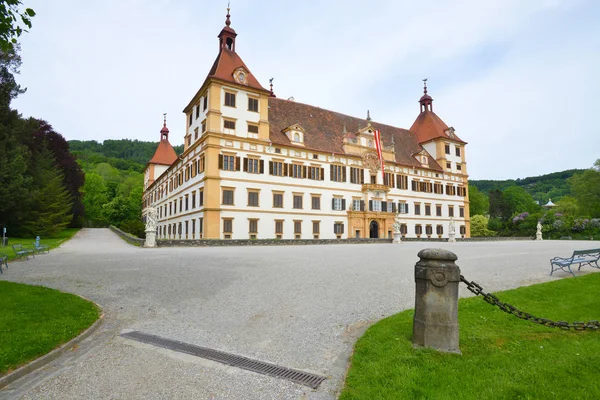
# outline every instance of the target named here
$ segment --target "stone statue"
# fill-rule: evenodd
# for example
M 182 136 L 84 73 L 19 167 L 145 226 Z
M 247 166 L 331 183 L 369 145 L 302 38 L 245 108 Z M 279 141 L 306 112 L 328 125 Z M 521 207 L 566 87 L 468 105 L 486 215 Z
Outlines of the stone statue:
M 152 207 L 148 207 L 146 210 L 146 231 L 150 231 L 154 232 L 156 231 L 157 217 L 157 212 L 156 208 Z
M 538 221 L 537 226 L 536 236 L 536 240 L 540 241 L 543 240 L 542 237 L 542 228 L 541 221 Z
M 395 222 L 393 223 L 394 233 L 401 233 L 401 221 L 400 214 L 398 213 L 395 218 Z
M 449 227 L 449 242 L 454 242 L 456 241 L 455 222 L 453 217 L 450 218 Z

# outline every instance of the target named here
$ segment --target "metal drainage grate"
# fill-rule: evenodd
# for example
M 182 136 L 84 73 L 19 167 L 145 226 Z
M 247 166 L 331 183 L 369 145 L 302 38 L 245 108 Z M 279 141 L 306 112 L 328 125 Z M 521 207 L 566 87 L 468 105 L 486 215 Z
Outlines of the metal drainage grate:
M 287 379 L 296 383 L 316 389 L 326 378 L 318 375 L 288 368 L 257 360 L 241 356 L 199 346 L 136 331 L 132 331 L 119 335 L 123 337 L 156 346 L 192 355 L 254 372 L 279 378 Z

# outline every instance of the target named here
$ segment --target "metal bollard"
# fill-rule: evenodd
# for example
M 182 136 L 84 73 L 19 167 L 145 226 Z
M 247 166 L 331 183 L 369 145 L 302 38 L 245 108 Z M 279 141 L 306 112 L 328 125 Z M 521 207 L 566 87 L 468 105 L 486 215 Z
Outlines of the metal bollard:
M 420 259 L 415 266 L 415 280 L 416 284 L 415 303 L 415 312 L 413 322 L 413 347 L 428 347 L 444 352 L 460 353 L 459 342 L 458 309 L 458 286 L 460 282 L 460 269 L 455 263 L 458 257 L 452 252 L 442 249 L 423 249 L 418 254 Z

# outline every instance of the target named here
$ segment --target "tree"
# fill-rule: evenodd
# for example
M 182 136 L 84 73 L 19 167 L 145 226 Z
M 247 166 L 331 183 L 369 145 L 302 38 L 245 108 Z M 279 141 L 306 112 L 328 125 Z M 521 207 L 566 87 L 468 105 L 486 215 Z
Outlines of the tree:
M 491 219 L 499 219 L 505 221 L 509 219 L 512 213 L 509 206 L 504 197 L 503 192 L 498 189 L 489 192 L 489 213 Z
M 470 216 L 479 215 L 486 215 L 489 210 L 489 201 L 486 195 L 479 191 L 479 189 L 475 186 L 469 186 L 469 196 Z
M 495 236 L 496 232 L 488 229 L 488 219 L 483 215 L 474 215 L 471 219 L 471 237 L 480 237 Z
M 95 173 L 89 173 L 85 175 L 85 183 L 82 190 L 83 202 L 85 209 L 85 216 L 90 226 L 105 226 L 107 221 L 103 213 L 102 206 L 108 202 L 107 193 L 107 189 L 103 178 L 99 175 Z
M 31 8 L 27 8 L 23 11 L 19 11 L 22 4 L 21 0 L 0 0 L 0 49 L 5 52 L 13 50 L 18 38 L 20 37 L 23 32 L 28 32 L 21 26 L 21 22 L 26 28 L 32 28 L 31 18 L 35 16 L 35 12 Z
M 592 217 L 600 217 L 600 172 L 593 169 L 589 169 L 580 174 L 574 175 L 570 180 L 572 191 L 579 205 L 579 211 L 581 215 Z
M 532 197 L 526 190 L 521 187 L 517 186 L 513 186 L 504 190 L 503 195 L 505 201 L 510 211 L 510 214 L 528 212 L 532 212 L 536 211 L 537 206 L 534 201 Z
M 63 183 L 63 177 L 60 171 L 55 165 L 55 161 L 50 150 L 44 146 L 39 153 L 34 156 L 35 160 L 32 165 L 33 184 L 31 192 L 31 206 L 26 219 L 23 223 L 24 231 L 33 236 L 41 235 L 44 236 L 50 236 L 65 228 L 70 222 L 72 218 L 71 210 L 72 206 L 72 200 L 70 195 Z

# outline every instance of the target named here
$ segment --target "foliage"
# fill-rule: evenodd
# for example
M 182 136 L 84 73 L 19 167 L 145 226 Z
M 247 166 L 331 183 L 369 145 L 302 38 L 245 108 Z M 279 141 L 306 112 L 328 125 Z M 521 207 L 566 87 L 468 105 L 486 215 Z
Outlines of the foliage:
M 519 319 L 505 313 L 478 298 L 459 299 L 460 347 L 463 355 L 442 353 L 426 349 L 413 349 L 411 341 L 414 310 L 408 310 L 377 322 L 356 343 L 341 400 L 360 399 L 515 399 L 600 398 L 600 382 L 597 378 L 600 342 L 596 331 L 568 331 L 543 326 Z M 535 315 L 555 320 L 584 321 L 597 319 L 600 306 L 600 274 L 596 273 L 497 293 L 499 298 Z M 574 370 L 578 379 L 561 378 L 574 376 Z
M 66 241 L 72 238 L 79 230 L 79 228 L 67 228 L 57 233 L 52 236 L 40 236 L 40 243 L 44 245 L 49 246 L 49 249 L 53 249 L 59 246 Z M 14 244 L 20 244 L 26 247 L 31 248 L 35 241 L 35 237 L 31 236 L 26 237 L 9 237 L 9 246 L 12 246 Z M 9 260 L 15 258 L 14 252 L 10 251 L 5 251 L 9 256 Z
M 471 217 L 471 237 L 482 237 L 495 236 L 497 232 L 491 231 L 493 230 L 488 229 L 488 218 L 483 215 L 475 215 Z
M 517 213 L 528 212 L 534 212 L 538 210 L 539 206 L 535 204 L 535 203 L 531 195 L 521 187 L 517 186 L 513 186 L 504 190 L 503 195 L 509 210 L 510 210 L 511 214 Z
M 142 167 L 151 159 L 155 152 L 158 144 L 157 142 L 148 142 L 136 140 L 124 139 L 119 140 L 106 140 L 101 144 L 96 141 L 87 141 L 71 140 L 69 143 L 73 152 L 83 159 L 86 159 L 95 156 L 105 157 L 107 159 L 130 161 Z M 183 152 L 183 145 L 173 147 L 178 155 Z M 112 165 L 120 169 L 128 169 L 121 166 Z
M 108 199 L 107 194 L 107 188 L 104 179 L 99 175 L 93 172 L 85 175 L 85 183 L 83 187 L 82 193 L 85 210 L 85 215 L 87 222 L 86 226 L 93 227 L 97 226 L 99 227 L 106 226 L 108 223 L 102 212 L 102 206 L 107 203 Z
M 2 310 L 0 317 L 0 376 L 50 351 L 80 334 L 99 318 L 99 311 L 94 304 L 78 296 L 39 286 L 32 286 L 0 280 L 0 291 L 3 299 Z
M 583 215 L 593 217 L 600 217 L 600 171 L 596 171 L 595 169 L 589 169 L 570 178 L 569 181 L 572 186 L 573 195 L 577 200 L 579 208 L 579 215 Z
M 25 10 L 19 10 L 22 4 L 22 0 L 0 0 L 0 49 L 5 52 L 13 50 L 17 42 L 22 33 L 28 31 L 23 27 L 30 28 L 32 27 L 31 19 L 35 16 L 34 10 L 30 8 L 25 8 Z
M 504 197 L 503 192 L 498 189 L 490 192 L 489 195 L 489 212 L 490 218 L 498 218 L 504 221 L 508 220 L 511 214 L 511 210 L 510 206 Z
M 489 201 L 487 197 L 484 193 L 480 192 L 476 186 L 470 185 L 468 191 L 469 189 L 470 214 L 471 217 L 475 215 L 486 215 L 489 211 Z

